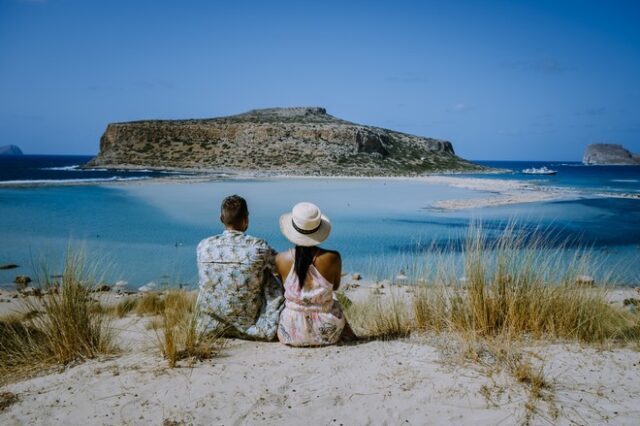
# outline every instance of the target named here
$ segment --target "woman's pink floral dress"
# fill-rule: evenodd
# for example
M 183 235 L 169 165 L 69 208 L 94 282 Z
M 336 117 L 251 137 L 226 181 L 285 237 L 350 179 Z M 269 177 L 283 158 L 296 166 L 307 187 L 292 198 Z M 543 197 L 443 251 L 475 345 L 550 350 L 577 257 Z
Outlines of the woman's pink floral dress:
M 277 333 L 279 341 L 285 344 L 293 346 L 319 346 L 335 344 L 339 339 L 345 326 L 345 319 L 339 302 L 333 298 L 333 284 L 327 281 L 312 264 L 309 268 L 303 288 L 300 288 L 298 277 L 293 267 L 284 283 L 285 293 L 285 307 L 281 314 Z

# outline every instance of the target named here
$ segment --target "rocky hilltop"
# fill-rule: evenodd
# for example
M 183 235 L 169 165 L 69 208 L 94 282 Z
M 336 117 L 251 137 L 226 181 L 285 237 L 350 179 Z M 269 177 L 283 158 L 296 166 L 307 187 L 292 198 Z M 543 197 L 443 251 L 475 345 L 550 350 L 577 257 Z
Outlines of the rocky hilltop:
M 619 144 L 590 144 L 587 147 L 583 156 L 583 163 L 587 165 L 640 165 L 640 155 L 632 153 Z
M 172 120 L 151 120 L 109 124 L 100 141 L 100 152 L 87 167 L 135 168 L 140 167 L 230 171 L 263 174 L 328 175 L 415 175 L 427 172 L 450 170 L 481 170 L 481 167 L 456 156 L 451 142 L 416 136 L 381 128 L 356 124 L 329 115 L 323 107 L 301 107 L 297 108 L 277 108 L 254 110 L 238 115 L 208 119 Z
M 6 145 L 4 146 L 0 146 L 0 155 L 5 156 L 12 156 L 23 155 L 23 153 L 19 147 L 15 145 Z

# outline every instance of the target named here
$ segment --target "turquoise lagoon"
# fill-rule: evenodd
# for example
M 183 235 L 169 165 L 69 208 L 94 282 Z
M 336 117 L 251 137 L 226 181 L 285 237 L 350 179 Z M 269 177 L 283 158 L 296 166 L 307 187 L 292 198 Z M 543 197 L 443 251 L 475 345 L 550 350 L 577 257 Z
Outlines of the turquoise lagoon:
M 197 279 L 195 248 L 199 241 L 222 230 L 218 219 L 220 202 L 227 194 L 240 194 L 248 200 L 250 212 L 249 233 L 265 239 L 279 252 L 290 247 L 278 230 L 278 217 L 299 201 L 310 201 L 319 205 L 332 221 L 333 231 L 325 246 L 342 252 L 345 271 L 363 273 L 366 278 L 391 278 L 401 272 L 410 271 L 417 264 L 427 272 L 433 265 L 430 247 L 448 247 L 463 239 L 471 222 L 480 222 L 492 239 L 512 220 L 518 228 L 531 232 L 541 228 L 552 235 L 552 244 L 558 244 L 559 256 L 571 257 L 576 246 L 588 246 L 608 272 L 615 271 L 618 284 L 634 285 L 640 282 L 640 201 L 635 199 L 591 198 L 456 211 L 441 211 L 428 207 L 435 201 L 448 199 L 485 198 L 488 193 L 425 183 L 418 180 L 381 179 L 313 179 L 218 180 L 198 183 L 145 181 L 137 183 L 76 186 L 47 186 L 28 188 L 0 187 L 0 264 L 14 263 L 21 266 L 17 269 L 0 271 L 0 282 L 9 287 L 16 274 L 36 275 L 35 269 L 46 264 L 50 275 L 60 274 L 67 249 L 82 250 L 90 261 L 99 263 L 109 281 L 126 280 L 132 289 L 153 280 L 158 283 L 194 285 Z M 459 256 L 454 249 L 451 256 Z

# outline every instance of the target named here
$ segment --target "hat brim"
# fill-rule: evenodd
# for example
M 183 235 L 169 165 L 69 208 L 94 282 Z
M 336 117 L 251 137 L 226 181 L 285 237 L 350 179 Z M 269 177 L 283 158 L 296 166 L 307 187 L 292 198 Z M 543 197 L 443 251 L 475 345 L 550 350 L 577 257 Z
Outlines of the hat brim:
M 293 226 L 291 213 L 286 213 L 281 215 L 279 223 L 282 234 L 292 243 L 299 246 L 303 246 L 307 247 L 319 245 L 320 244 L 327 239 L 331 231 L 331 224 L 329 220 L 325 215 L 321 215 L 321 224 L 317 231 L 311 234 L 302 234 L 295 230 Z

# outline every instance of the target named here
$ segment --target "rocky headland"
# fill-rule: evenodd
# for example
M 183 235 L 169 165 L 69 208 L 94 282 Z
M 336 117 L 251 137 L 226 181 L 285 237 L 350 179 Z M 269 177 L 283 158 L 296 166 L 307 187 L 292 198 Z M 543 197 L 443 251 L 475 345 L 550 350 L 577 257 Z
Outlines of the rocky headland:
M 16 156 L 23 155 L 23 153 L 19 147 L 15 145 L 3 145 L 5 146 L 0 146 L 0 156 Z
M 583 163 L 587 165 L 640 165 L 640 154 L 634 154 L 629 151 L 619 144 L 590 144 L 587 147 L 583 156 Z
M 413 176 L 431 172 L 481 170 L 485 168 L 458 157 L 449 141 L 417 136 L 382 128 L 357 124 L 331 116 L 321 107 L 259 109 L 232 116 L 207 119 L 172 120 L 148 120 L 109 124 L 100 140 L 100 152 L 86 167 L 181 169 L 259 174 L 346 176 Z

